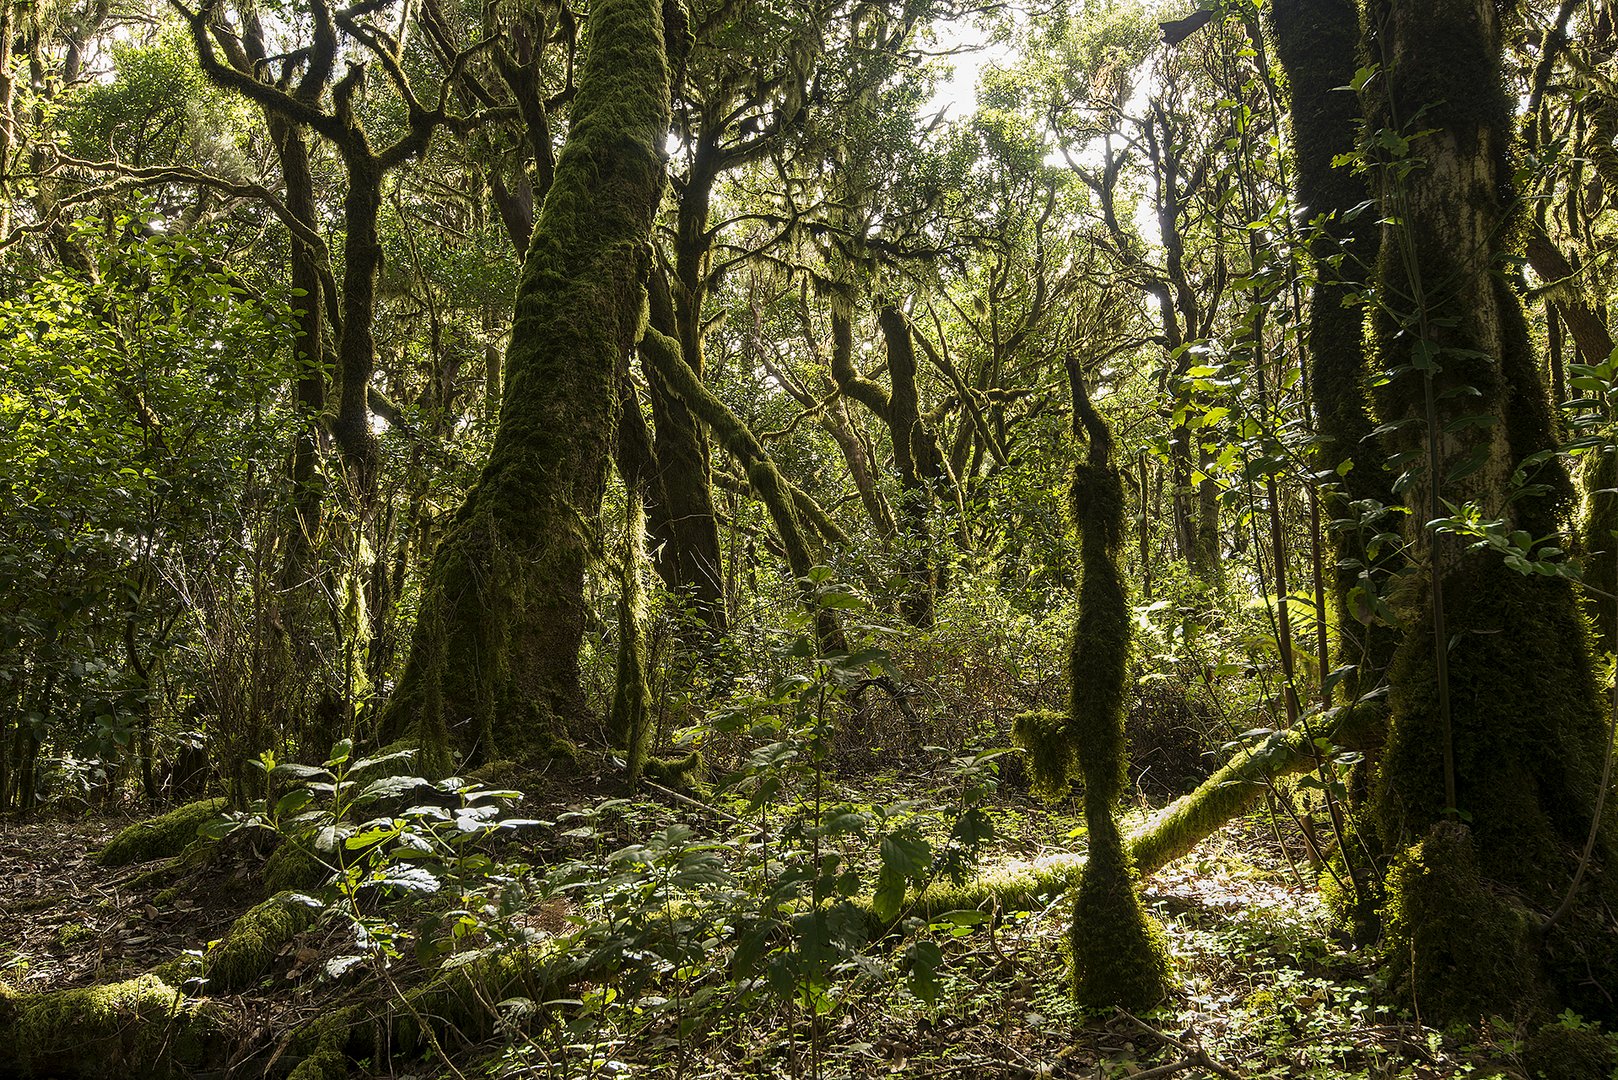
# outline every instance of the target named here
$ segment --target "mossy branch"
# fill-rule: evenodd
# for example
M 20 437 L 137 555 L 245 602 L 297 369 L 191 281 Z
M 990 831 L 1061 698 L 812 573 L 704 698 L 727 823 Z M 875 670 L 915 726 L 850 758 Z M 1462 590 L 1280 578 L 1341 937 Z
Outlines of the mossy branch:
M 1302 731 L 1278 732 L 1256 746 L 1242 751 L 1194 791 L 1176 800 L 1129 836 L 1125 845 L 1140 875 L 1152 874 L 1194 850 L 1203 840 L 1256 805 L 1275 779 L 1315 768 L 1313 743 Z M 905 914 L 931 917 L 951 910 L 993 908 L 1013 911 L 1049 901 L 1078 886 L 1089 858 L 1083 853 L 1047 859 L 1035 864 L 989 872 L 961 886 L 936 884 L 913 899 Z
M 764 505 L 782 542 L 791 573 L 799 582 L 806 582 L 818 558 L 800 519 L 800 493 L 784 476 L 748 426 L 704 385 L 682 356 L 678 342 L 652 327 L 646 329 L 638 347 L 655 355 L 654 363 L 671 387 L 745 470 L 749 485 Z M 813 608 L 812 598 L 806 598 L 815 612 L 822 643 L 839 651 L 843 635 L 829 612 Z M 820 510 L 823 526 L 841 533 Z

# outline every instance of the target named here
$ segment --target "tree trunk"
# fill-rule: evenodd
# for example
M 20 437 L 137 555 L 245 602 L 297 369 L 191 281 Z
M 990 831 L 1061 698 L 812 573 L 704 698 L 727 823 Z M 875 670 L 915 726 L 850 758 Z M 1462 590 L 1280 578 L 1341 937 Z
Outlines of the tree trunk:
M 672 388 L 673 377 L 657 365 L 667 354 L 656 350 L 641 350 L 640 358 L 652 406 L 654 435 L 650 444 L 651 458 L 657 477 L 656 498 L 647 508 L 653 534 L 664 540 L 656 559 L 656 569 L 668 588 L 691 603 L 699 620 L 716 636 L 724 631 L 727 619 L 717 521 L 713 505 L 709 451 L 704 432 L 683 399 Z M 682 344 L 679 359 L 701 379 L 701 330 L 682 321 L 680 308 L 661 272 L 653 271 L 651 317 L 653 327 Z M 695 348 L 697 360 L 690 360 L 689 348 Z
M 1276 0 L 1272 12 L 1276 51 L 1290 84 L 1297 198 L 1307 216 L 1321 222 L 1310 249 L 1317 279 L 1309 300 L 1307 330 L 1308 375 L 1317 432 L 1316 469 L 1339 477 L 1324 493 L 1324 511 L 1332 522 L 1337 568 L 1334 593 L 1337 640 L 1335 663 L 1356 668 L 1344 687 L 1351 701 L 1376 685 L 1396 643 L 1393 629 L 1370 618 L 1368 598 L 1355 602 L 1354 589 L 1376 589 L 1371 570 L 1390 575 L 1399 568 L 1373 559 L 1366 548 L 1382 517 L 1373 507 L 1397 505 L 1385 459 L 1372 437 L 1362 308 L 1351 301 L 1364 291 L 1365 271 L 1374 263 L 1378 242 L 1374 214 L 1354 211 L 1370 197 L 1363 177 L 1332 163 L 1340 156 L 1354 153 L 1359 107 L 1356 97 L 1338 88 L 1350 84 L 1359 65 L 1359 14 L 1354 0 Z
M 1392 662 L 1389 733 L 1372 802 L 1382 843 L 1398 855 L 1388 886 L 1389 953 L 1398 977 L 1428 1017 L 1455 1021 L 1517 1009 L 1570 1007 L 1586 1015 L 1613 1015 L 1613 1001 L 1599 984 L 1618 969 L 1618 935 L 1601 909 L 1618 901 L 1618 880 L 1601 873 L 1618 853 L 1618 842 L 1608 829 L 1570 917 L 1548 928 L 1541 914 L 1557 909 L 1575 882 L 1575 864 L 1591 830 L 1605 743 L 1605 711 L 1576 597 L 1565 579 L 1520 575 L 1492 551 L 1469 548 L 1426 527 L 1450 505 L 1474 504 L 1482 515 L 1538 537 L 1552 534 L 1568 508 L 1572 487 L 1555 461 L 1529 469 L 1526 488 L 1514 475 L 1526 458 L 1553 446 L 1551 415 L 1519 298 L 1500 273 L 1512 174 L 1507 154 L 1512 112 L 1502 71 L 1503 16 L 1494 0 L 1377 0 L 1371 7 L 1372 52 L 1384 69 L 1370 97 L 1370 127 L 1409 138 L 1409 156 L 1397 156 L 1398 139 L 1377 140 L 1395 149 L 1378 166 L 1384 230 L 1377 273 L 1379 366 L 1395 376 L 1378 394 L 1382 420 L 1400 424 L 1384 448 L 1409 455 L 1406 541 L 1415 567 L 1404 601 L 1407 629 Z
M 451 751 L 464 759 L 535 758 L 557 750 L 558 742 L 601 736 L 600 725 L 585 707 L 578 667 L 585 619 L 584 574 L 592 549 L 618 417 L 620 376 L 641 327 L 649 237 L 664 185 L 663 145 L 670 116 L 669 66 L 658 0 L 606 0 L 593 9 L 568 140 L 558 160 L 556 178 L 539 214 L 519 284 L 499 426 L 489 461 L 436 551 L 426 581 L 410 656 L 383 730 L 394 737 L 413 729 L 430 764 L 445 768 Z

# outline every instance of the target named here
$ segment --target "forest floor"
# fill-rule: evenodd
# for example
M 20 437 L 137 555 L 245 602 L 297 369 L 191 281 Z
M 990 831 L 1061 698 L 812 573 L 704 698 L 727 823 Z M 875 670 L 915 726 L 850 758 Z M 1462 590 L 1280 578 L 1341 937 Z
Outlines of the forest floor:
M 996 925 L 929 927 L 942 949 L 937 998 L 930 1004 L 879 970 L 895 971 L 907 943 L 900 937 L 867 948 L 871 978 L 860 979 L 816 1022 L 787 1006 L 680 1008 L 589 1009 L 590 993 L 551 1004 L 563 1017 L 520 1039 L 509 1034 L 451 1047 L 452 1068 L 384 1052 L 361 1064 L 361 1075 L 539 1077 L 1023 1077 L 1403 1077 L 1518 1076 L 1512 1032 L 1498 1025 L 1440 1034 L 1395 1008 L 1373 974 L 1373 958 L 1334 937 L 1301 853 L 1282 849 L 1284 834 L 1261 812 L 1228 827 L 1189 856 L 1145 881 L 1145 903 L 1167 930 L 1179 982 L 1174 998 L 1149 1014 L 1080 1015 L 1070 1001 L 1065 978 L 1068 907 L 1059 897 L 1033 911 L 1005 911 Z M 263 892 L 255 879 L 263 852 L 235 836 L 204 866 L 179 875 L 164 861 L 113 869 L 100 866 L 93 855 L 127 819 L 108 816 L 49 816 L 0 826 L 0 977 L 17 990 L 35 992 L 126 979 L 218 938 Z M 270 1076 L 287 1065 L 288 1032 L 354 995 L 352 980 L 329 975 L 323 960 L 343 950 L 344 927 L 326 919 L 286 943 L 259 984 L 227 999 L 239 1043 L 209 1076 Z M 1069 815 L 1005 794 L 989 864 L 1071 851 L 1078 831 Z M 637 821 L 709 824 L 687 803 L 640 804 Z

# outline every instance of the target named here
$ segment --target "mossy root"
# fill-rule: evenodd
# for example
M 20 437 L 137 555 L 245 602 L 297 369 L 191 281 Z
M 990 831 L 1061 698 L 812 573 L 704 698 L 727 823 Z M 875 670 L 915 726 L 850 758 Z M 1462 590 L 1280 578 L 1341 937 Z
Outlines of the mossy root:
M 197 838 L 200 828 L 223 811 L 226 802 L 221 797 L 188 803 L 157 817 L 131 825 L 116 835 L 99 854 L 98 859 L 102 866 L 117 867 L 179 855 Z

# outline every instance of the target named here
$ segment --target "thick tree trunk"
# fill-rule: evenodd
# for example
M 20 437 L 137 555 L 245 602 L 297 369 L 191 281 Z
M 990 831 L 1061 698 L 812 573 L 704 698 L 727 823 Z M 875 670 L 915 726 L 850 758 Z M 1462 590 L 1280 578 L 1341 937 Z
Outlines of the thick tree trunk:
M 1601 910 L 1618 900 L 1618 881 L 1602 873 L 1618 851 L 1609 829 L 1571 915 L 1548 929 L 1542 919 L 1568 895 L 1592 822 L 1605 743 L 1605 709 L 1593 672 L 1588 634 L 1572 590 L 1563 579 L 1518 575 L 1493 552 L 1468 549 L 1426 527 L 1450 505 L 1474 504 L 1484 516 L 1539 537 L 1552 534 L 1569 507 L 1571 485 L 1555 463 L 1533 467 L 1524 486 L 1513 476 L 1526 458 L 1554 446 L 1551 417 L 1519 298 L 1501 275 L 1511 171 L 1507 153 L 1512 111 L 1501 66 L 1504 18 L 1494 0 L 1379 0 L 1371 6 L 1372 50 L 1385 71 L 1372 99 L 1371 127 L 1410 136 L 1409 155 L 1379 162 L 1383 234 L 1376 293 L 1389 305 L 1376 314 L 1378 366 L 1396 375 L 1378 394 L 1382 420 L 1400 423 L 1386 448 L 1409 455 L 1406 542 L 1417 569 L 1404 600 L 1407 629 L 1392 663 L 1389 733 L 1373 798 L 1378 831 L 1387 850 L 1400 854 L 1388 882 L 1389 955 L 1426 1016 L 1460 1020 L 1516 1008 L 1571 1007 L 1587 1015 L 1613 1015 L 1613 1002 L 1601 985 L 1618 967 L 1618 933 Z
M 669 121 L 670 84 L 661 5 L 655 0 L 606 0 L 592 10 L 570 133 L 535 228 L 520 280 L 500 420 L 490 460 L 434 554 L 408 664 L 384 727 L 390 736 L 415 731 L 427 756 L 443 767 L 451 751 L 469 759 L 540 756 L 555 749 L 558 741 L 602 735 L 583 700 L 578 664 L 585 619 L 583 587 L 618 419 L 621 370 L 641 329 L 649 236 L 664 184 L 663 144 Z

